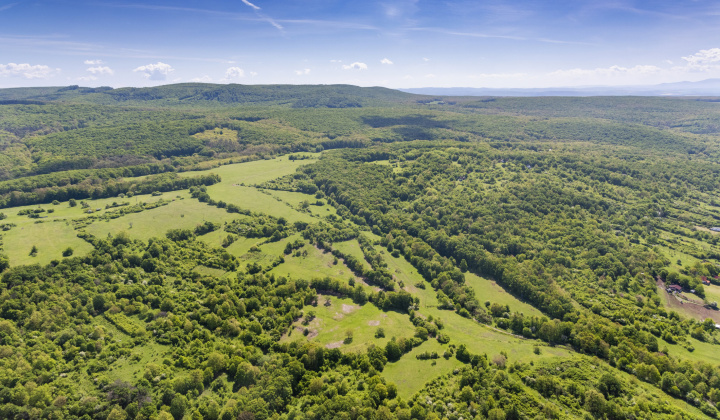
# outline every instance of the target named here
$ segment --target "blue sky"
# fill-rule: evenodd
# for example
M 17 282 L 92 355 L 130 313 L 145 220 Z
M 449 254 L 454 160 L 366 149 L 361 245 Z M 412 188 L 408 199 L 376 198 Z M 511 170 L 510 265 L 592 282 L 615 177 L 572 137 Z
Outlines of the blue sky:
M 177 82 L 326 84 L 339 83 L 397 88 L 420 87 L 532 87 L 647 84 L 720 78 L 720 2 L 701 0 L 614 1 L 564 0 L 481 1 L 373 0 L 357 1 L 309 0 L 165 1 L 0 0 L 0 87 L 80 84 L 84 86 L 147 86 Z

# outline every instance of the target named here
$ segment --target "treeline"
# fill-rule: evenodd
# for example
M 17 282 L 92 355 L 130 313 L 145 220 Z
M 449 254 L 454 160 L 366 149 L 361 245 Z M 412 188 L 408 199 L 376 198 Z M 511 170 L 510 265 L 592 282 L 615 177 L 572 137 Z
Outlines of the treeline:
M 164 174 L 137 181 L 109 180 L 100 184 L 84 183 L 59 187 L 40 188 L 29 192 L 14 191 L 0 195 L 0 208 L 4 208 L 38 204 L 50 203 L 54 201 L 68 201 L 72 199 L 93 199 L 115 197 L 121 194 L 137 195 L 142 194 L 149 194 L 156 191 L 163 192 L 187 189 L 193 186 L 207 186 L 220 182 L 220 177 L 215 174 L 202 175 L 193 177 L 181 177 L 176 174 Z

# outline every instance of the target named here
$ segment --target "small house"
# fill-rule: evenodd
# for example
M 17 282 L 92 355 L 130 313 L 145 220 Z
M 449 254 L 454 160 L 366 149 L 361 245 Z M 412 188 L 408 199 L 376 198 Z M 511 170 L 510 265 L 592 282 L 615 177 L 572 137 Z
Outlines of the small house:
M 681 293 L 683 290 L 681 286 L 676 284 L 673 284 L 669 286 L 668 285 L 667 290 L 670 293 L 676 292 L 674 293 Z

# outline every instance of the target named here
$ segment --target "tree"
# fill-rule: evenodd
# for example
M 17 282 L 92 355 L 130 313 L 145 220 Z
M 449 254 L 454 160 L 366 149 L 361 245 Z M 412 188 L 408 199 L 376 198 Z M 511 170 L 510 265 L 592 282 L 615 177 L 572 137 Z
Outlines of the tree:
M 170 412 L 175 420 L 180 420 L 184 417 L 185 412 L 189 406 L 189 403 L 187 399 L 184 395 L 176 395 L 172 400 L 170 407 Z
M 385 348 L 386 356 L 389 361 L 397 361 L 402 355 L 402 351 L 394 338 L 386 344 Z
M 63 257 L 69 257 L 73 255 L 74 251 L 71 247 L 67 247 L 62 253 Z
M 76 200 L 71 198 L 69 201 L 69 206 L 71 207 L 75 207 L 77 206 L 77 202 Z
M 33 257 L 37 256 L 38 250 L 37 246 L 35 245 L 33 245 L 29 254 L 29 256 Z
M 604 396 L 599 392 L 593 389 L 591 389 L 585 392 L 585 404 L 584 408 L 596 417 L 601 417 L 605 410 L 606 400 Z

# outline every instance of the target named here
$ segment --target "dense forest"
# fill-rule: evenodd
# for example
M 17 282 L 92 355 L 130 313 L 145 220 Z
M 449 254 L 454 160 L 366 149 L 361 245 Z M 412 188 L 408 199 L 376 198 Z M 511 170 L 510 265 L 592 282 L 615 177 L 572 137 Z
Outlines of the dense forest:
M 720 103 L 694 98 L 599 97 L 595 98 L 439 98 L 350 86 L 262 86 L 183 84 L 141 89 L 63 87 L 0 90 L 0 418 L 172 419 L 335 419 L 368 420 L 718 418 L 720 398 L 720 200 Z

